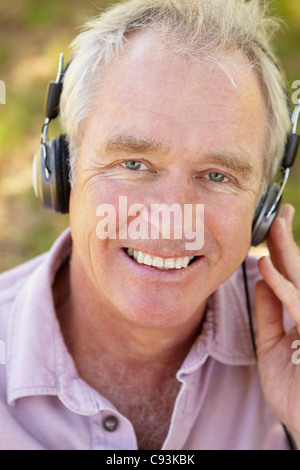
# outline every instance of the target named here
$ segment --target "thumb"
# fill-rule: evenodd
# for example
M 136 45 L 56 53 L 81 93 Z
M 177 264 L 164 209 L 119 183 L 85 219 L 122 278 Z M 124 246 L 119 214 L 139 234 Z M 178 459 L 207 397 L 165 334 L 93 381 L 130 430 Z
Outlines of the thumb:
M 284 334 L 284 330 L 282 320 L 282 304 L 264 280 L 257 281 L 255 292 L 255 301 L 257 321 L 257 344 L 258 352 L 267 352 Z

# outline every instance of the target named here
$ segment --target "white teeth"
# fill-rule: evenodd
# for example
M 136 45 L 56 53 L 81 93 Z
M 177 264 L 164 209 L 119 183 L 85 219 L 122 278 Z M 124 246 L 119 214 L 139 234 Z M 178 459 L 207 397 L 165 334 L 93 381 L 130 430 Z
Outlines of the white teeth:
M 138 251 L 137 260 L 138 263 L 143 264 L 144 256 L 144 254 L 140 251 Z
M 178 269 L 182 268 L 183 266 L 183 259 L 181 258 L 177 258 L 175 264 L 175 268 Z
M 133 249 L 132 248 L 128 248 L 127 250 L 127 254 L 131 257 L 133 256 Z
M 132 248 L 128 248 L 126 251 L 128 255 L 138 262 L 140 264 L 144 264 L 148 266 L 153 266 L 157 268 L 166 270 L 173 269 L 178 269 L 187 268 L 191 260 L 193 260 L 194 256 L 190 257 L 188 256 L 176 258 L 168 258 L 164 259 L 160 257 L 152 257 L 148 254 L 144 254 L 144 253 L 140 251 L 134 250 Z
M 143 264 L 151 266 L 153 261 L 152 260 L 151 256 L 147 254 L 144 257 Z
M 174 269 L 175 265 L 175 259 L 173 258 L 167 258 L 166 260 L 165 258 L 164 264 L 164 268 L 169 269 Z
M 153 257 L 152 266 L 162 269 L 163 269 L 164 265 L 164 262 L 162 258 L 160 257 L 155 257 L 154 259 Z

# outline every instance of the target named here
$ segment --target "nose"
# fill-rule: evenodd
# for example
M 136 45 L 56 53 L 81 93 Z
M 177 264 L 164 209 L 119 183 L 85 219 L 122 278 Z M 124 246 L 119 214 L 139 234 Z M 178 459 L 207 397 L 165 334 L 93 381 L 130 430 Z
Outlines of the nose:
M 157 198 L 161 203 L 165 203 L 169 205 L 176 204 L 174 203 L 181 205 L 182 207 L 186 204 L 195 204 L 197 201 L 197 197 L 194 185 L 193 184 L 192 178 L 182 165 L 169 169 L 168 173 L 162 180 L 156 189 L 157 193 Z M 199 194 L 198 197 L 199 200 Z
M 181 166 L 171 169 L 165 177 L 156 185 L 154 198 L 148 206 L 143 218 L 147 217 L 147 221 L 151 226 L 152 234 L 158 238 L 171 239 L 191 239 L 195 238 L 197 230 L 203 229 L 204 219 L 204 206 L 197 200 L 197 196 L 192 179 L 184 170 Z

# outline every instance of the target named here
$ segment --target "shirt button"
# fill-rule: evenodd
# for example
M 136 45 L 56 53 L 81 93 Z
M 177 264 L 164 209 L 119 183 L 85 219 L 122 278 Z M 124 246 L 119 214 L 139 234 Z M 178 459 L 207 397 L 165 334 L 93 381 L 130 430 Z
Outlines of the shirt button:
M 115 416 L 111 415 L 109 416 L 107 416 L 103 421 L 103 426 L 107 431 L 112 432 L 116 430 L 118 426 L 118 420 Z

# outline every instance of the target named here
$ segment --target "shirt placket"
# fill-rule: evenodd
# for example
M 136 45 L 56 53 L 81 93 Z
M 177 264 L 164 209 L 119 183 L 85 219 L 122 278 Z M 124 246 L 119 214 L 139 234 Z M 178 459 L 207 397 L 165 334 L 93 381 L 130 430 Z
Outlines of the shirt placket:
M 91 435 L 91 446 L 92 450 L 138 450 L 137 442 L 134 430 L 132 424 L 127 419 L 114 409 L 104 409 L 95 415 L 89 418 Z

